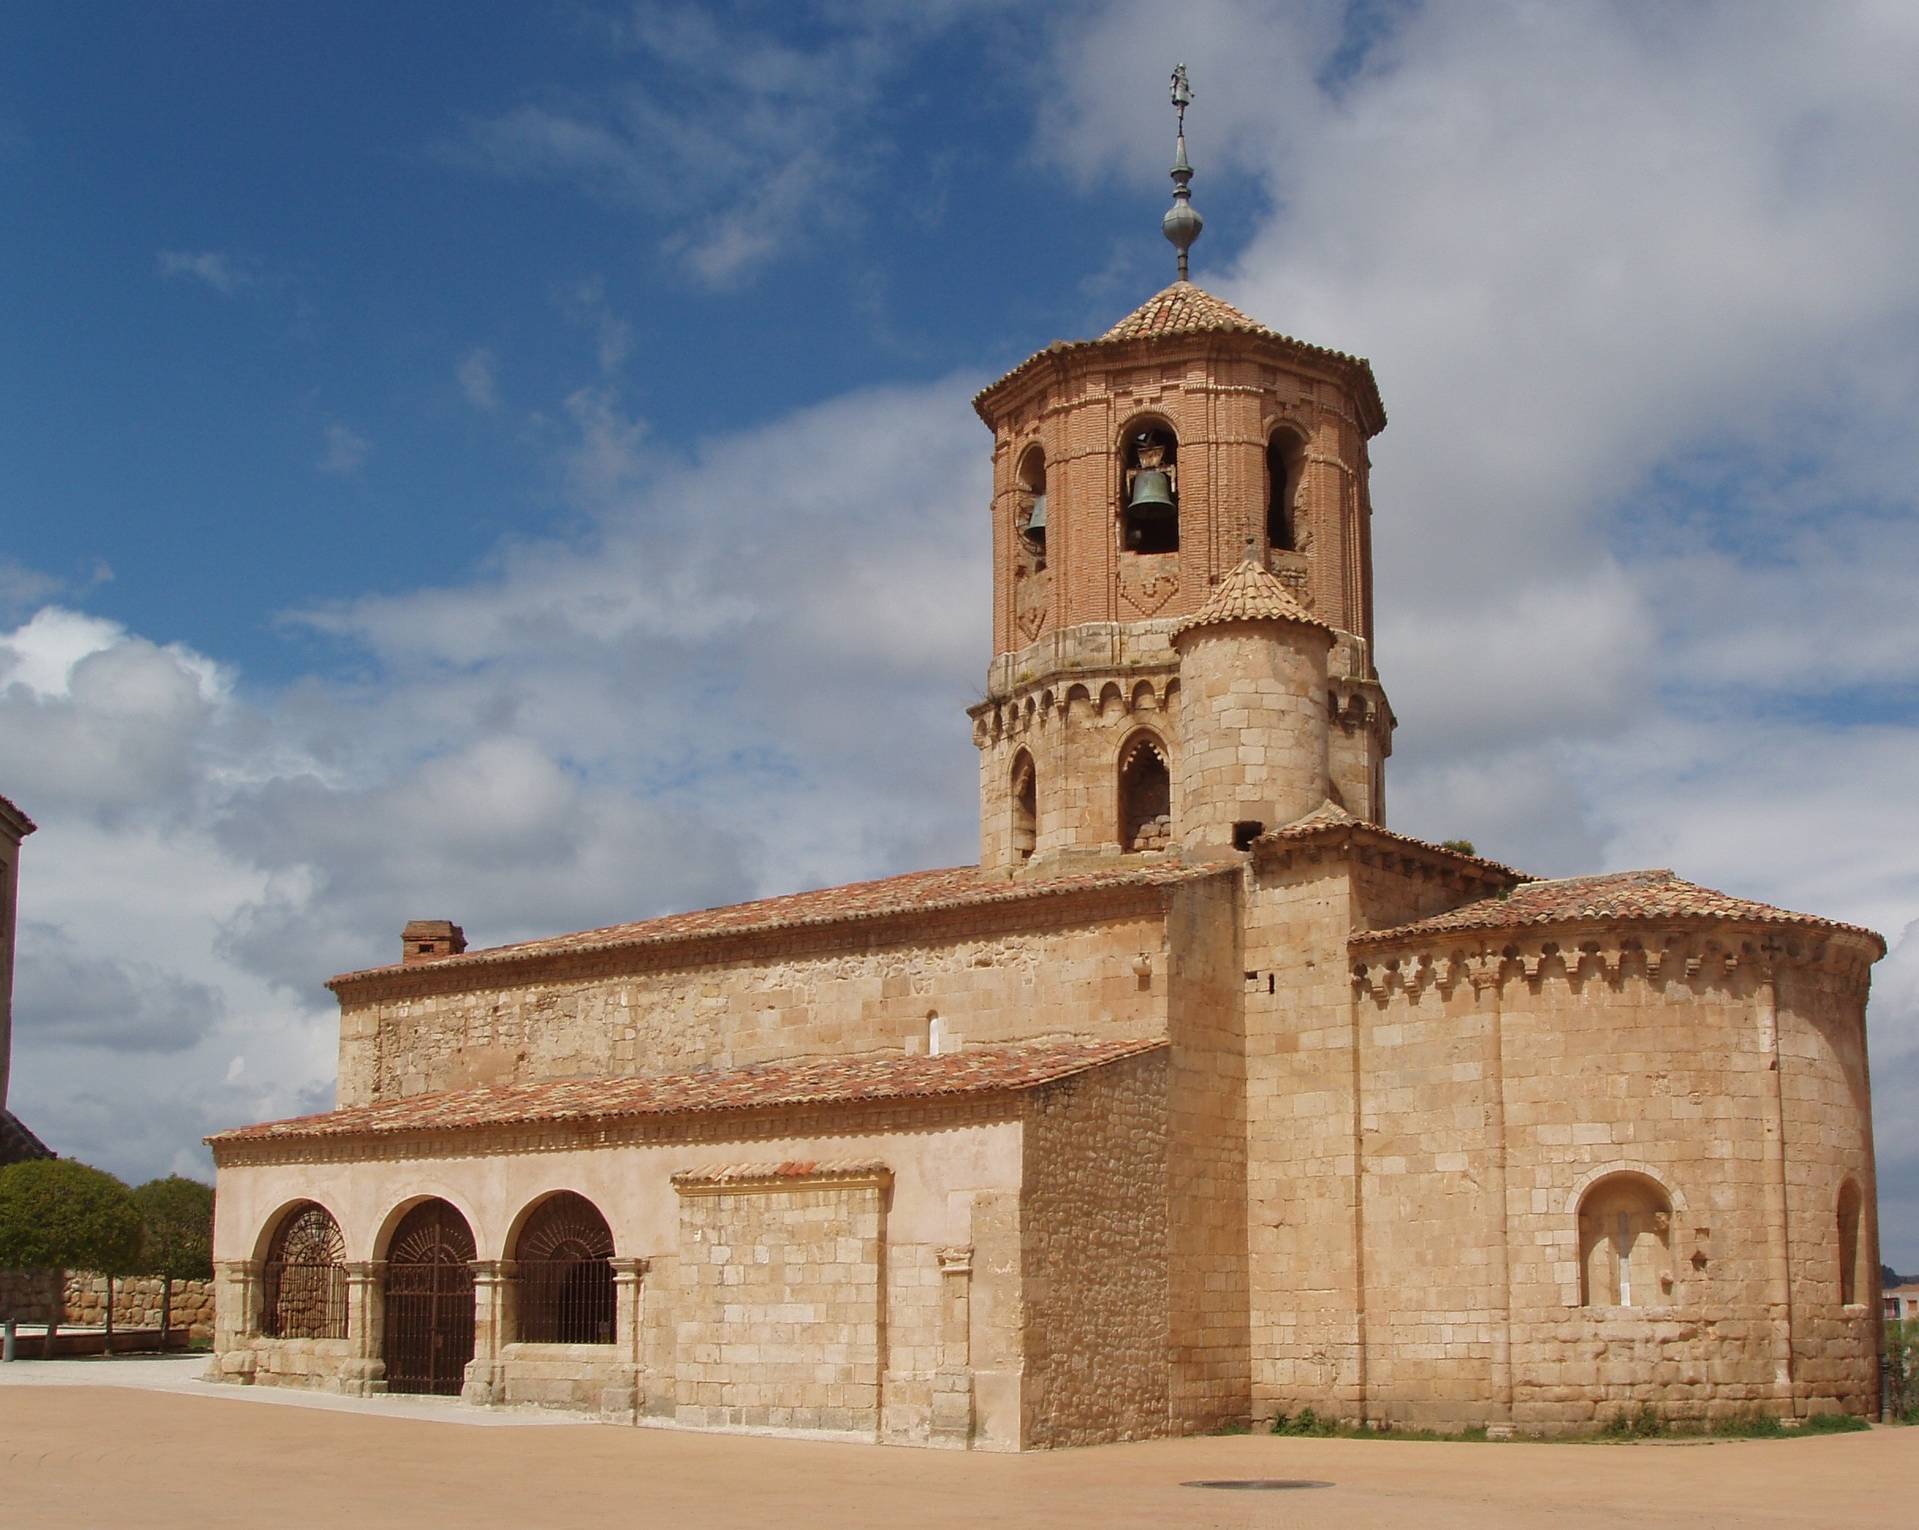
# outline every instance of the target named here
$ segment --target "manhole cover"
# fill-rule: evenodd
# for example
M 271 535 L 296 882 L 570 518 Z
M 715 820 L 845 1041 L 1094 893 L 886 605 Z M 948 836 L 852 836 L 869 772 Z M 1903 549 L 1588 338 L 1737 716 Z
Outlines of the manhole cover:
M 1276 1491 L 1327 1488 L 1334 1485 L 1330 1482 L 1305 1479 L 1265 1479 L 1206 1479 L 1186 1481 L 1180 1484 L 1185 1487 L 1231 1490 L 1267 1490 Z

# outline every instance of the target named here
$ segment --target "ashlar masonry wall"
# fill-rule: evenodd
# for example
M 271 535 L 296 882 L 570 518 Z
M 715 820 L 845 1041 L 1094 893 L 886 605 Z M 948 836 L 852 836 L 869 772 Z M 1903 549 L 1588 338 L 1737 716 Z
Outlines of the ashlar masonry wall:
M 1489 1420 L 1548 1430 L 1588 1426 L 1647 1404 L 1671 1418 L 1712 1419 L 1755 1409 L 1784 1414 L 1872 1408 L 1873 1309 L 1837 1302 L 1835 1205 L 1844 1180 L 1870 1183 L 1871 1159 L 1860 1036 L 1866 959 L 1834 946 L 1789 950 L 1767 932 L 1679 927 L 1656 931 L 1558 930 L 1446 951 L 1369 952 L 1357 993 L 1364 1127 L 1361 1146 L 1369 1417 L 1442 1428 Z M 1629 1303 L 1583 1284 L 1579 1213 L 1585 1193 L 1622 1177 L 1653 1185 L 1671 1210 L 1653 1219 L 1666 1245 L 1640 1272 Z
M 1100 917 L 1038 901 L 1022 908 L 1028 927 L 1013 931 L 980 916 L 929 916 L 910 938 L 897 931 L 860 940 L 845 930 L 770 932 L 711 951 L 629 951 L 549 969 L 420 966 L 380 980 L 374 997 L 342 996 L 339 1104 L 343 1105 L 486 1083 L 692 1071 L 811 1056 L 924 1048 L 936 1013 L 947 1036 L 980 1044 L 1070 1033 L 1100 1038 L 1142 1038 L 1164 1032 L 1164 921 L 1158 888 L 1126 889 Z M 1133 968 L 1143 956 L 1156 976 L 1142 986 Z
M 1020 1208 L 1024 1320 L 1023 1445 L 1042 1448 L 1150 1437 L 1173 1433 L 1169 1342 L 1168 1146 L 1165 1053 L 1152 1053 L 1031 1091 L 1024 1114 L 1024 1186 Z

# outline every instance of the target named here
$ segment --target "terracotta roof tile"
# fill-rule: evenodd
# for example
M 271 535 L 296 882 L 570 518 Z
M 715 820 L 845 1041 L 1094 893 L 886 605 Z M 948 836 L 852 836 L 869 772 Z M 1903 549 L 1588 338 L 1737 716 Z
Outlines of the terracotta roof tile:
M 977 866 L 925 871 L 639 921 L 478 950 L 409 965 L 395 964 L 343 974 L 330 980 L 331 988 L 385 973 L 421 974 L 534 959 L 557 954 L 678 943 L 743 933 L 834 924 L 972 906 L 1006 904 L 1107 888 L 1172 884 L 1222 873 L 1220 867 L 1162 863 L 1109 868 L 1050 878 L 1013 880 L 980 872 Z
M 1233 306 L 1187 281 L 1178 281 L 1154 295 L 1098 338 L 1105 342 L 1219 331 L 1252 333 L 1285 339 Z
M 1174 627 L 1174 636 L 1196 628 L 1229 623 L 1272 620 L 1287 621 L 1331 632 L 1332 628 L 1308 614 L 1273 573 L 1250 560 L 1241 562 L 1216 586 L 1199 609 Z
M 26 1161 L 54 1158 L 58 1156 L 15 1116 L 7 1109 L 0 1109 L 0 1166 Z
M 18 821 L 22 827 L 22 838 L 36 831 L 37 826 L 28 815 L 7 797 L 0 795 L 0 816 L 9 815 Z
M 1354 368 L 1359 374 L 1359 392 L 1377 418 L 1373 429 L 1383 428 L 1386 416 L 1369 363 L 1363 358 L 1298 340 L 1259 323 L 1238 309 L 1186 280 L 1166 287 L 1094 340 L 1054 341 L 975 396 L 975 407 L 999 388 L 1049 356 L 1077 352 L 1092 347 L 1208 333 L 1235 333 L 1275 341 L 1304 353 Z
M 1657 923 L 1694 920 L 1785 925 L 1841 931 L 1866 937 L 1884 949 L 1883 938 L 1866 928 L 1781 909 L 1687 882 L 1666 869 L 1651 869 L 1531 882 L 1516 888 L 1506 897 L 1479 901 L 1453 911 L 1409 924 L 1353 937 L 1354 946 L 1381 944 L 1419 936 L 1579 923 Z
M 1029 1089 L 1166 1045 L 1163 1039 L 1066 1041 L 971 1047 L 940 1056 L 869 1054 L 676 1075 L 577 1079 L 487 1086 L 382 1101 L 326 1113 L 235 1128 L 207 1139 L 215 1145 L 416 1132 L 450 1132 L 485 1127 L 673 1116 Z
M 1403 846 L 1481 868 L 1492 874 L 1521 884 L 1534 880 L 1528 873 L 1487 858 L 1396 832 L 1357 817 L 1328 799 L 1311 814 L 1262 834 L 1255 842 L 1255 846 L 1280 846 L 1348 832 L 1358 833 L 1377 843 Z

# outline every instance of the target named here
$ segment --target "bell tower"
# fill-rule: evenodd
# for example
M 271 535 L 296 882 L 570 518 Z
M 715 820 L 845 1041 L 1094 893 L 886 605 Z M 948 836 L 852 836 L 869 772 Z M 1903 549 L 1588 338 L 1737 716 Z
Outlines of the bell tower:
M 1188 252 L 1203 224 L 1191 203 L 1182 114 L 1191 98 L 1183 68 L 1174 74 L 1173 100 L 1181 119 L 1172 174 L 1175 200 L 1161 227 L 1178 252 L 1179 279 L 1092 341 L 1054 342 L 977 395 L 974 407 L 993 434 L 993 656 L 982 701 L 969 710 L 981 759 L 981 866 L 1015 873 L 1110 855 L 1219 849 L 1334 800 L 1357 818 L 1384 822 L 1384 771 L 1394 721 L 1372 659 L 1371 505 L 1366 445 L 1386 421 L 1369 363 L 1271 330 L 1186 279 Z

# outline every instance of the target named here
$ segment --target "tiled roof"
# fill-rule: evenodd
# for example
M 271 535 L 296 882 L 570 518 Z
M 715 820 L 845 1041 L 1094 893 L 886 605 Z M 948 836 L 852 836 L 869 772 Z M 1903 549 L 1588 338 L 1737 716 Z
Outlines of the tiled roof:
M 1695 920 L 1785 925 L 1847 932 L 1868 938 L 1884 950 L 1884 939 L 1866 928 L 1776 908 L 1687 882 L 1664 868 L 1531 882 L 1516 888 L 1507 897 L 1484 900 L 1422 921 L 1354 937 L 1353 945 L 1378 944 L 1427 935 L 1577 923 L 1654 923 Z
M 1224 301 L 1208 293 L 1189 281 L 1179 281 L 1158 293 L 1098 337 L 1102 341 L 1118 341 L 1216 331 L 1243 332 L 1283 338 Z
M 58 1156 L 8 1110 L 0 1109 L 0 1166 L 26 1161 L 53 1158 Z
M 969 867 L 924 871 L 483 949 L 409 965 L 397 964 L 345 974 L 329 980 L 334 987 L 379 974 L 404 972 L 413 975 L 533 959 L 558 954 L 695 941 L 706 938 L 787 928 L 815 927 L 903 914 L 1019 902 L 1109 888 L 1176 883 L 1221 873 L 1221 867 L 1161 864 L 1122 866 L 1050 878 L 1014 881 Z
M 1329 800 L 1313 812 L 1293 822 L 1265 832 L 1255 842 L 1255 846 L 1274 846 L 1303 842 L 1337 833 L 1350 831 L 1382 844 L 1398 845 L 1481 868 L 1493 875 L 1524 883 L 1533 880 L 1528 873 L 1490 859 L 1396 832 L 1357 817 Z
M 1281 620 L 1329 631 L 1333 630 L 1307 613 L 1285 587 L 1271 572 L 1250 560 L 1241 562 L 1216 586 L 1199 609 L 1174 627 L 1174 636 L 1196 628 L 1238 622 Z
M 1279 342 L 1300 352 L 1356 369 L 1360 393 L 1376 416 L 1377 428 L 1384 426 L 1385 413 L 1369 363 L 1363 358 L 1292 338 L 1257 322 L 1241 311 L 1188 281 L 1180 281 L 1160 291 L 1093 341 L 1056 341 L 1027 359 L 975 397 L 976 407 L 989 395 L 1048 356 L 1079 351 L 1090 347 L 1208 333 L 1236 333 Z
M 1068 1041 L 970 1047 L 940 1056 L 869 1054 L 678 1075 L 580 1079 L 488 1086 L 414 1096 L 231 1130 L 207 1139 L 215 1144 L 462 1130 L 485 1127 L 673 1116 L 1029 1089 L 1167 1044 L 1161 1039 Z
M 7 797 L 0 795 L 0 815 L 10 815 L 22 825 L 22 837 L 35 831 L 37 826 L 29 816 Z

